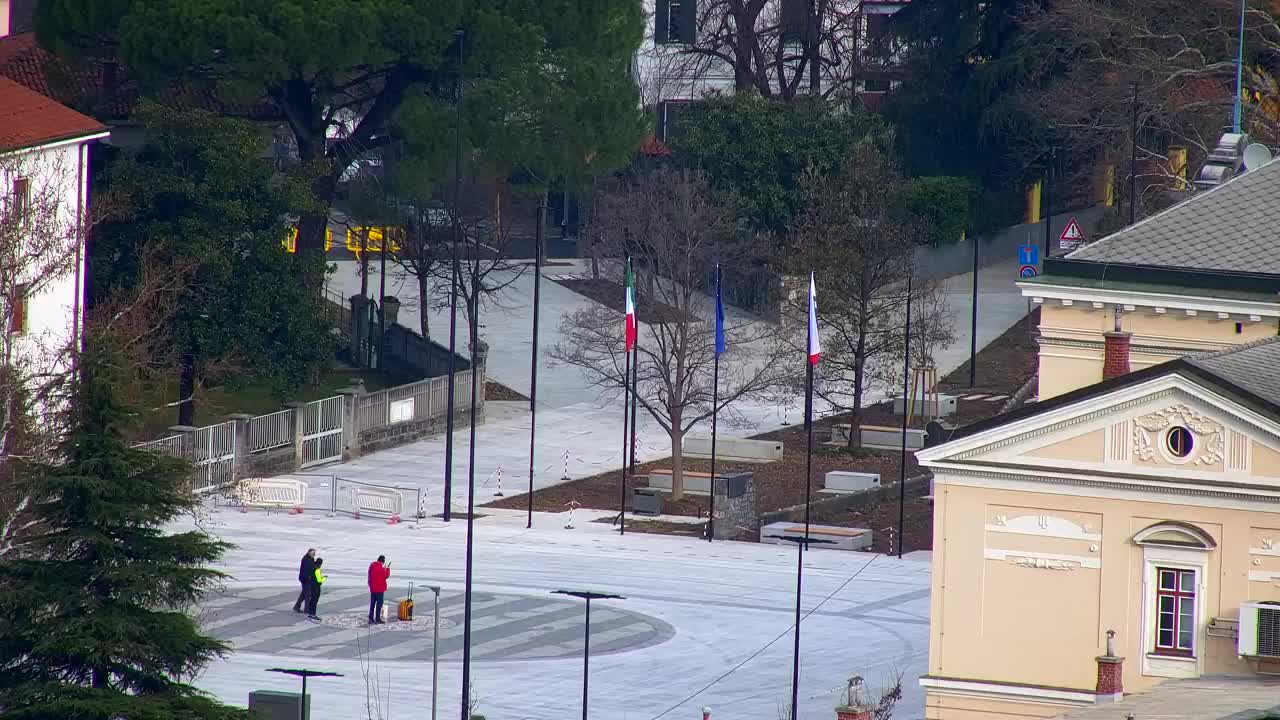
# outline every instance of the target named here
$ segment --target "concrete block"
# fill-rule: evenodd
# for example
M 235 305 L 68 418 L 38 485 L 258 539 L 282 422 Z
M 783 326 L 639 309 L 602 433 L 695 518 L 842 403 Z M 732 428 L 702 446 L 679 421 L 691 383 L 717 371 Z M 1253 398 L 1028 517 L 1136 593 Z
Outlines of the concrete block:
M 876 473 L 867 473 L 848 471 L 832 471 L 825 474 L 823 492 L 840 493 L 856 492 L 871 489 L 880 486 L 880 475 Z
M 902 429 L 876 426 L 862 426 L 862 446 L 867 447 L 896 450 L 901 448 L 902 436 Z M 906 432 L 907 436 L 906 446 L 908 450 L 918 450 L 924 448 L 927 435 L 925 430 L 908 428 Z
M 957 399 L 954 395 L 938 394 L 926 402 L 924 397 L 916 397 L 913 402 L 913 415 L 918 416 L 928 414 L 934 417 L 944 417 L 954 414 L 957 408 Z M 893 403 L 894 413 L 902 416 L 905 406 L 904 397 L 894 397 Z M 927 414 L 925 409 L 930 410 Z
M 897 449 L 901 448 L 901 427 L 895 427 L 864 425 L 861 429 L 861 443 L 863 447 Z M 838 444 L 843 445 L 848 443 L 851 424 L 844 423 L 831 425 L 831 444 Z M 907 450 L 913 450 L 923 449 L 928 431 L 908 428 L 907 433 Z
M 716 444 L 717 459 L 726 461 L 756 463 L 765 463 L 781 460 L 783 456 L 783 443 L 779 441 L 718 437 Z M 682 443 L 683 453 L 687 456 L 697 458 L 711 458 L 711 438 L 700 436 L 685 436 Z
M 685 470 L 683 477 L 685 492 L 690 494 L 705 495 L 710 495 L 711 479 L 709 473 L 692 473 Z M 649 473 L 649 487 L 660 492 L 672 492 L 672 478 L 671 469 L 655 469 Z
M 311 717 L 310 693 L 303 699 L 299 693 L 260 690 L 250 692 L 248 705 L 251 712 L 256 713 L 255 717 L 265 720 L 295 720 L 301 716 Z M 305 711 L 301 706 L 305 704 Z
M 810 545 L 811 549 L 828 549 L 852 551 L 868 548 L 873 544 L 872 530 L 811 524 L 809 537 L 814 539 L 829 540 L 835 542 Z M 794 542 L 780 539 L 784 537 L 805 537 L 803 522 L 777 522 L 764 526 L 760 532 L 761 542 L 794 546 Z

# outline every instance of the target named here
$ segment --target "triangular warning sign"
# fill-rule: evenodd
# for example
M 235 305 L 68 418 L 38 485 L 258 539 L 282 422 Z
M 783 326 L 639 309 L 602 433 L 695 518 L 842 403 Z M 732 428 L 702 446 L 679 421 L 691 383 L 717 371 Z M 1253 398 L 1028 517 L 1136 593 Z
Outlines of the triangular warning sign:
M 1085 236 L 1075 218 L 1071 217 L 1059 237 L 1060 241 L 1076 243 L 1084 242 Z

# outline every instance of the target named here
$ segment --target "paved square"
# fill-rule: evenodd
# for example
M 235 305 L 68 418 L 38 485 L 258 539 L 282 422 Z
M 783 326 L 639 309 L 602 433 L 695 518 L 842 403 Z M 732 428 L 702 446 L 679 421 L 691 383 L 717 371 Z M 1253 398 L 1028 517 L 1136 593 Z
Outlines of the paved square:
M 617 533 L 583 512 L 575 530 L 564 530 L 563 516 L 536 514 L 534 530 L 525 530 L 523 516 L 501 511 L 475 522 L 473 618 L 473 679 L 481 713 L 492 719 L 562 720 L 580 713 L 583 603 L 550 594 L 555 589 L 587 589 L 621 594 L 627 599 L 592 603 L 591 716 L 614 719 L 696 718 L 709 705 L 713 718 L 776 720 L 790 693 L 796 549 L 786 547 Z M 440 718 L 458 716 L 461 684 L 462 583 L 465 523 L 433 520 L 389 526 L 376 520 L 222 512 L 211 516 L 210 530 L 236 545 L 224 564 L 233 579 L 203 606 L 200 619 L 209 632 L 234 644 L 234 653 L 205 671 L 196 684 L 227 702 L 246 706 L 250 690 L 297 690 L 287 679 L 263 671 L 280 665 L 342 672 L 346 677 L 312 682 L 314 720 L 368 719 L 366 687 L 378 687 L 390 717 L 428 717 L 431 695 L 431 585 L 441 585 Z M 915 680 L 926 668 L 929 578 L 928 553 L 913 554 L 902 560 L 862 553 L 827 551 L 806 557 L 802 633 L 801 719 L 830 720 L 848 677 L 862 674 L 873 687 L 901 671 L 907 696 L 895 718 L 906 720 L 923 716 L 923 697 Z M 393 563 L 387 610 L 415 582 L 415 627 L 366 626 L 365 568 L 380 553 Z M 292 613 L 298 560 L 308 547 L 317 547 L 329 579 L 319 605 L 320 624 Z

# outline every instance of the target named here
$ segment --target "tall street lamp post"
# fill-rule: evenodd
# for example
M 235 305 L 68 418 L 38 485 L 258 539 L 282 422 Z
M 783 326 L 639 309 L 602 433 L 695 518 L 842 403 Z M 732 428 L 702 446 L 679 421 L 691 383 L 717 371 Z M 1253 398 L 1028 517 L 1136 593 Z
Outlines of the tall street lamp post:
M 583 659 L 584 664 L 582 694 L 582 720 L 587 720 L 588 714 L 588 687 L 589 665 L 590 629 L 590 609 L 592 600 L 613 599 L 623 600 L 625 597 L 616 594 L 600 593 L 589 591 L 567 590 L 554 590 L 551 594 L 561 594 L 581 598 L 586 601 L 585 616 L 584 652 Z

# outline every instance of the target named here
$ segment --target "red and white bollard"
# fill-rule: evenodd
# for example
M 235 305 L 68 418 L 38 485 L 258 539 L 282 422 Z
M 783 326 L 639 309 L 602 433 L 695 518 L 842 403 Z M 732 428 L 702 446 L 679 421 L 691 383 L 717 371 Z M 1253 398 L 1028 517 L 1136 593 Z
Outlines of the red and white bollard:
M 563 471 L 562 481 L 566 481 L 570 480 L 568 471 L 569 465 L 570 452 L 566 449 L 563 453 L 562 457 L 563 459 L 564 473 Z
M 702 709 L 702 714 L 703 720 L 710 720 L 711 711 L 710 707 L 705 707 L 705 705 Z
M 494 495 L 496 497 L 502 497 L 503 495 L 501 484 L 502 482 L 503 471 L 503 467 L 499 465 L 496 470 L 497 482 L 497 490 Z
M 564 505 L 569 508 L 569 514 L 568 521 L 564 529 L 574 529 L 573 518 L 575 508 L 581 505 L 578 501 L 571 501 Z

